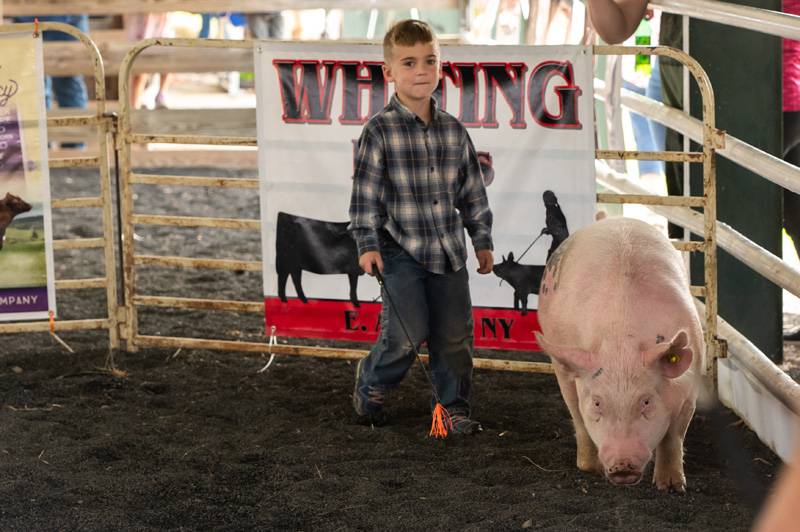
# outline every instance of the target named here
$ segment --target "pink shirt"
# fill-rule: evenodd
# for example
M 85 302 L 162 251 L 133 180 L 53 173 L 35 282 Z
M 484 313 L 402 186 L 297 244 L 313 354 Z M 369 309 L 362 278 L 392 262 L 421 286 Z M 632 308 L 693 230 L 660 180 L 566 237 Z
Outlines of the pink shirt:
M 800 111 L 800 41 L 787 39 L 783 39 L 783 111 Z M 796 15 L 800 15 L 800 0 L 783 0 L 782 3 L 784 13 Z

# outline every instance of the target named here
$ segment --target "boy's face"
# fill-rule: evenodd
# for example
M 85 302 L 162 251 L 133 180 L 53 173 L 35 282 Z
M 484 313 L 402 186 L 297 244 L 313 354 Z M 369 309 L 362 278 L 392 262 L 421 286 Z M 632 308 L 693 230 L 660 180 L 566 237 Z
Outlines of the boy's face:
M 408 103 L 419 102 L 429 99 L 438 85 L 441 74 L 439 51 L 432 41 L 428 43 L 418 43 L 412 46 L 395 45 L 392 49 L 391 55 L 383 66 L 383 72 L 386 79 L 395 84 L 395 89 L 401 100 Z

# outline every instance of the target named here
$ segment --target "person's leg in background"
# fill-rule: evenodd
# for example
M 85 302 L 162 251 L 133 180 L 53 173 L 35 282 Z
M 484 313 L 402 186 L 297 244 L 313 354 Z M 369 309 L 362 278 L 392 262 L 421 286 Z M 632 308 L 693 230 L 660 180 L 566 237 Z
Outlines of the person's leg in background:
M 657 151 L 657 146 L 652 136 L 650 124 L 651 121 L 639 114 L 632 112 L 630 113 L 634 136 L 637 151 Z M 661 161 L 647 160 L 638 160 L 638 166 L 640 179 L 653 174 L 658 175 L 663 174 Z M 623 80 L 623 88 L 642 95 L 646 95 L 646 89 L 638 86 L 626 80 Z
M 52 77 L 52 88 L 53 96 L 55 100 L 61 108 L 86 108 L 88 103 L 87 88 L 82 76 L 68 76 L 64 77 Z M 89 32 L 88 15 L 77 15 L 75 16 L 49 17 L 65 23 L 70 24 L 85 33 Z M 45 42 L 68 41 L 74 40 L 72 36 L 62 32 L 45 32 L 43 39 Z
M 653 56 L 653 68 L 645 92 L 645 96 L 657 102 L 662 102 L 662 94 L 661 79 L 658 56 Z M 648 124 L 650 128 L 652 140 L 657 151 L 664 151 L 665 147 L 665 143 L 666 129 L 664 125 L 654 120 L 648 120 Z M 664 162 L 659 160 L 660 169 L 660 173 L 664 174 Z
M 71 76 L 67 77 L 52 77 L 52 86 L 53 94 L 60 108 L 79 108 L 83 109 L 87 107 L 88 101 L 87 89 L 84 81 L 81 76 Z
M 172 36 L 169 26 L 169 13 L 152 13 L 148 15 L 147 24 L 146 37 L 168 37 Z M 167 108 L 166 99 L 166 92 L 170 83 L 170 74 L 167 72 L 161 72 L 159 75 L 159 85 L 158 90 L 154 99 L 154 105 L 156 109 L 160 109 Z
M 88 105 L 88 99 L 87 88 L 83 76 L 52 77 L 49 86 L 46 80 L 46 104 L 49 109 L 53 98 L 57 103 L 59 108 L 65 109 L 69 108 L 86 109 Z M 51 20 L 65 23 L 73 26 L 85 33 L 89 33 L 89 22 L 87 14 L 86 15 L 43 17 Z M 74 37 L 62 32 L 45 32 L 42 39 L 47 42 L 62 41 L 72 41 Z M 70 149 L 83 149 L 86 145 L 82 142 L 63 142 L 60 147 Z
M 662 102 L 666 105 L 678 109 L 683 109 L 683 66 L 677 61 L 667 57 L 660 57 L 658 63 L 662 94 Z M 661 45 L 674 47 L 680 49 L 682 45 L 682 27 L 681 16 L 668 13 L 662 13 L 659 41 Z M 665 166 L 666 183 L 668 194 L 679 196 L 683 195 L 683 163 L 677 162 L 667 162 Z M 679 133 L 667 127 L 665 137 L 665 150 L 670 151 L 683 151 L 683 138 Z M 682 238 L 684 232 L 683 227 L 675 224 L 668 223 L 668 233 L 670 238 Z
M 82 76 L 71 76 L 67 77 L 52 77 L 52 89 L 53 95 L 58 104 L 59 108 L 69 108 L 86 109 L 88 105 L 88 99 L 86 86 Z M 62 142 L 61 147 L 67 149 L 85 149 L 85 142 Z
M 50 110 L 52 106 L 52 76 L 44 76 L 44 86 L 45 106 L 47 110 Z
M 127 40 L 133 44 L 147 38 L 148 24 L 148 15 L 143 13 L 131 13 L 123 15 L 123 23 L 126 33 Z M 149 76 L 146 74 L 133 74 L 130 79 L 129 90 L 130 101 L 132 109 L 140 109 L 143 105 L 143 97 Z
M 792 165 L 800 166 L 800 111 L 789 112 L 783 111 L 783 128 L 784 142 L 783 159 Z M 784 202 L 784 227 L 787 233 L 792 239 L 796 251 L 800 257 L 800 195 L 785 188 L 783 196 Z
M 256 39 L 280 39 L 283 34 L 284 23 L 282 15 L 280 11 L 271 11 L 263 13 L 250 13 L 246 15 L 247 25 L 251 38 Z
M 135 42 L 150 38 L 165 36 L 167 21 L 167 13 L 135 13 L 123 15 L 128 41 Z M 144 97 L 150 76 L 145 74 L 135 74 L 131 76 L 130 89 L 130 101 L 133 109 L 138 109 L 144 106 Z M 167 73 L 161 73 L 160 86 L 156 101 L 157 106 L 165 107 L 165 100 L 164 93 L 169 82 Z
M 159 74 L 159 86 L 158 91 L 155 97 L 155 109 L 163 109 L 168 108 L 166 101 L 166 93 L 170 84 L 171 80 L 171 74 L 164 72 Z
M 212 16 L 215 16 L 210 13 L 202 13 L 201 15 L 202 23 L 201 28 L 198 34 L 198 38 L 206 39 L 209 38 L 210 32 L 210 25 Z
M 800 166 L 800 111 L 783 111 L 783 159 L 787 162 L 796 166 Z M 793 243 L 796 252 L 800 257 L 800 195 L 785 188 L 783 188 L 783 226 Z M 800 341 L 800 328 L 784 333 L 783 340 L 794 342 Z

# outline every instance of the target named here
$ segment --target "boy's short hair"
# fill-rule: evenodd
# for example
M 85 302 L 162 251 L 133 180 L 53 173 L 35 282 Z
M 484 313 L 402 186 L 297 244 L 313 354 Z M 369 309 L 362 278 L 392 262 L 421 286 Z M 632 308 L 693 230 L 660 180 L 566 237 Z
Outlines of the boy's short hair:
M 396 45 L 405 46 L 413 46 L 419 43 L 427 44 L 432 42 L 438 50 L 438 40 L 431 26 L 425 22 L 414 19 L 406 19 L 394 23 L 387 32 L 383 41 L 383 47 L 384 59 L 388 61 L 390 59 L 392 50 Z

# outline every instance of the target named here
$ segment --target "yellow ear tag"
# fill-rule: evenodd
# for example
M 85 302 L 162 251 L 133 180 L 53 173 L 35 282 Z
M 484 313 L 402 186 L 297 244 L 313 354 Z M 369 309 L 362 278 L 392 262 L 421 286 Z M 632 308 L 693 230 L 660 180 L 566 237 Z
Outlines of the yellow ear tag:
M 668 356 L 668 362 L 671 364 L 675 364 L 679 362 L 680 360 L 680 355 L 674 353 L 669 355 Z

